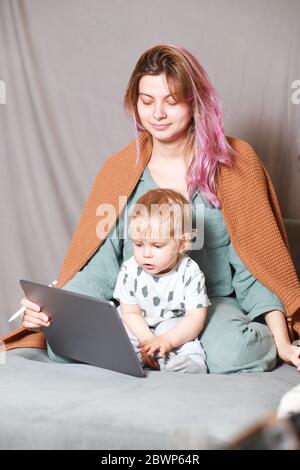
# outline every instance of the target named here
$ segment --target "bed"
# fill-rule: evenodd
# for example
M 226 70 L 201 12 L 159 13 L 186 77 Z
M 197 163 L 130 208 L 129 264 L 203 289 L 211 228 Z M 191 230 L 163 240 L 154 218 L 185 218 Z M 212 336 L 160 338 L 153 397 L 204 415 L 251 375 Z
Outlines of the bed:
M 49 360 L 46 351 L 35 349 L 15 349 L 6 353 L 6 363 L 0 366 L 1 384 L 0 417 L 0 449 L 206 449 L 223 447 L 242 431 L 276 409 L 283 394 L 299 383 L 299 374 L 294 367 L 285 364 L 268 373 L 247 373 L 232 375 L 209 374 L 205 375 L 153 371 L 147 370 L 147 378 L 138 378 L 83 364 L 58 364 Z
M 225 375 L 215 374 L 199 375 L 147 370 L 147 378 L 138 378 L 84 364 L 58 364 L 51 361 L 43 349 L 16 349 L 6 352 L 0 363 L 0 449 L 158 449 L 208 449 L 223 448 L 241 432 L 258 421 L 276 411 L 282 395 L 300 382 L 300 376 L 295 368 L 286 364 L 279 364 L 272 372 Z M 285 221 L 295 264 L 299 274 L 299 257 L 300 221 Z

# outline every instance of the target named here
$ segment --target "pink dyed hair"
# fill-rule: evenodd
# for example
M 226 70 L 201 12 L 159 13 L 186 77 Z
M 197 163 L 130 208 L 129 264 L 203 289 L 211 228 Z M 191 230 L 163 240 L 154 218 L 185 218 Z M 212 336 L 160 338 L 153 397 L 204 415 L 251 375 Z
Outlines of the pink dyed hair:
M 209 80 L 208 74 L 192 53 L 182 47 L 167 44 L 154 46 L 143 53 L 136 65 L 128 84 L 124 100 L 124 107 L 132 118 L 136 137 L 137 159 L 140 155 L 140 149 L 139 132 L 146 131 L 152 141 L 152 137 L 144 127 L 139 118 L 137 106 L 140 79 L 145 75 L 156 75 L 165 74 L 170 89 L 172 94 L 182 98 L 187 102 L 191 103 L 193 111 L 193 116 L 187 132 L 186 143 L 186 148 L 193 152 L 193 157 L 189 164 L 187 174 L 187 186 L 190 199 L 196 190 L 200 190 L 207 201 L 219 209 L 220 203 L 216 194 L 216 182 L 219 164 L 223 164 L 227 166 L 232 166 L 232 158 L 236 153 L 229 144 L 224 134 L 224 128 L 221 110 L 221 99 Z

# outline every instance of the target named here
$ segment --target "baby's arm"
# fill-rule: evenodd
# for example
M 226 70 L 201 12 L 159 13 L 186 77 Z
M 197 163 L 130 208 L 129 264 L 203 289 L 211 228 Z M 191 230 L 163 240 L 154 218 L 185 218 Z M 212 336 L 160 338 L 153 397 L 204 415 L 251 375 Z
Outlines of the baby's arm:
M 140 342 L 146 340 L 150 339 L 154 336 L 142 314 L 141 308 L 136 304 L 128 304 L 120 303 L 121 315 L 122 319 L 126 325 L 130 330 L 137 338 Z
M 175 348 L 181 345 L 193 340 L 198 337 L 204 326 L 206 320 L 207 312 L 207 307 L 203 307 L 201 308 L 197 308 L 186 311 L 186 314 L 180 322 L 173 328 L 162 335 L 168 339 L 171 343 L 173 348 Z
M 186 313 L 182 320 L 172 329 L 163 335 L 169 339 L 174 348 L 195 339 L 203 329 L 206 319 L 208 307 L 212 304 L 206 294 L 205 279 L 204 275 L 195 261 L 189 259 L 184 279 L 185 287 L 185 303 Z

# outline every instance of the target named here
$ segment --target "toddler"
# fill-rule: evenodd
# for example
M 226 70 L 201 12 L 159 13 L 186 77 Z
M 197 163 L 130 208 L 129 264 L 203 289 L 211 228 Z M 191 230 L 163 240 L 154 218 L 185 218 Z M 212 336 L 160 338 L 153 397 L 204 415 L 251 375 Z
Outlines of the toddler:
M 113 297 L 121 302 L 118 309 L 129 337 L 141 363 L 151 368 L 169 371 L 179 371 L 189 373 L 206 373 L 205 354 L 198 337 L 204 326 L 207 313 L 207 307 L 211 304 L 206 293 L 205 278 L 197 263 L 187 255 L 195 229 L 191 229 L 191 206 L 184 196 L 175 190 L 159 188 L 148 192 L 138 199 L 128 218 L 129 235 L 133 245 L 133 256 L 122 263 L 115 287 Z

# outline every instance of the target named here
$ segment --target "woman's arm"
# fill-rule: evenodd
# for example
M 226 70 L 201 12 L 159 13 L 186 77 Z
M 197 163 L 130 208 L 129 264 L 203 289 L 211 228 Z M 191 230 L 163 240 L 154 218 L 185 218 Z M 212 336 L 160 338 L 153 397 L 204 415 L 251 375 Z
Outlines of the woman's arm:
M 296 366 L 298 371 L 300 371 L 300 347 L 294 346 L 292 345 L 289 337 L 288 330 L 285 317 L 281 311 L 277 310 L 273 310 L 265 313 L 264 316 L 265 320 L 272 333 L 277 349 L 279 357 L 285 362 L 292 364 Z
M 76 273 L 74 277 L 63 286 L 63 289 L 82 294 L 88 295 L 106 300 L 113 298 L 113 292 L 120 267 L 123 261 L 123 239 L 118 237 L 119 229 L 119 221 L 117 221 L 113 230 L 104 241 L 96 252 L 84 266 L 81 270 Z
M 278 297 L 269 289 L 259 281 L 252 274 L 244 264 L 233 247 L 232 243 L 229 244 L 228 251 L 229 261 L 234 270 L 232 281 L 232 285 L 235 291 L 238 303 L 247 314 L 249 320 L 251 321 L 268 311 L 278 310 L 284 313 L 284 308 Z

